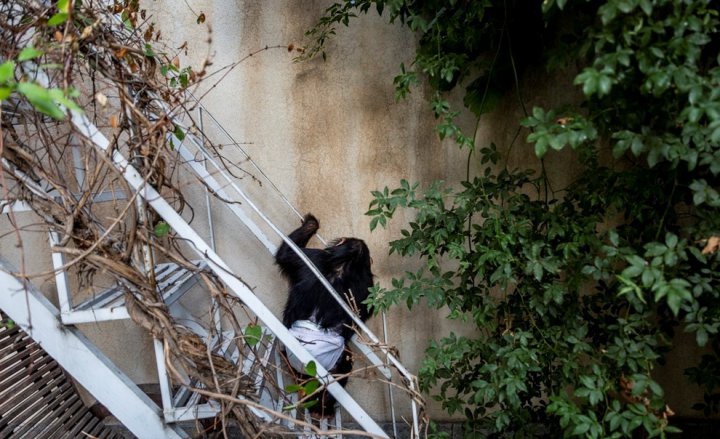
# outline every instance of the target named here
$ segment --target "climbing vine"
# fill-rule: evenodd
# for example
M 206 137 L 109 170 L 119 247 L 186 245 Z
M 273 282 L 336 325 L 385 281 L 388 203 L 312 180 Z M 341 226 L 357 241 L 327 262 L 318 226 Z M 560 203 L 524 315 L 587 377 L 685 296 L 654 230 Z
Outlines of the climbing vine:
M 486 169 L 479 175 L 470 175 L 457 187 L 437 182 L 422 187 L 403 180 L 398 188 L 374 191 L 370 205 L 371 227 L 385 226 L 398 209 L 413 211 L 413 219 L 390 245 L 390 253 L 423 258 L 423 268 L 392 280 L 392 286 L 374 286 L 370 303 L 377 311 L 401 303 L 412 308 L 422 301 L 477 329 L 474 336 L 447 335 L 429 344 L 420 372 L 421 385 L 451 414 L 464 413 L 466 437 L 557 437 L 622 438 L 642 434 L 654 437 L 677 431 L 654 370 L 672 348 L 677 333 L 688 332 L 707 353 L 680 378 L 701 386 L 706 396 L 694 408 L 717 414 L 720 397 L 720 289 L 718 283 L 720 136 L 720 4 L 706 0 L 688 2 L 667 0 L 543 1 L 484 0 L 460 1 L 357 0 L 332 5 L 308 35 L 313 39 L 304 56 L 324 54 L 325 44 L 340 24 L 349 25 L 353 16 L 374 10 L 420 35 L 413 65 L 401 65 L 394 82 L 399 100 L 423 80 L 434 91 L 430 100 L 440 138 L 452 138 Z M 479 118 L 501 99 L 516 99 L 526 116 L 516 122 L 538 158 L 525 169 L 508 169 L 505 148 L 476 143 L 474 133 L 466 133 L 455 123 L 458 115 L 471 112 Z M 547 71 L 550 77 L 571 74 L 581 94 L 574 105 L 561 108 L 534 107 L 524 99 L 521 85 L 529 72 Z M 561 191 L 554 191 L 544 168 L 544 157 L 567 149 L 577 153 L 564 155 L 565 166 L 578 170 L 578 179 Z M 464 87 L 463 109 L 449 104 L 448 91 Z

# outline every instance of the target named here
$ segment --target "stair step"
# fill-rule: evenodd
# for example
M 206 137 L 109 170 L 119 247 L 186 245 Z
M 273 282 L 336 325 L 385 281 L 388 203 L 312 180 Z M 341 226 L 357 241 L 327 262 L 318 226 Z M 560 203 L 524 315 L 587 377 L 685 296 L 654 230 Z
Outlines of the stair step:
M 210 342 L 214 351 L 234 362 L 242 361 L 242 372 L 252 380 L 256 393 L 254 400 L 273 411 L 282 412 L 284 407 L 297 402 L 297 394 L 287 394 L 281 389 L 279 395 L 274 395 L 267 386 L 266 380 L 269 367 L 276 368 L 279 382 L 273 383 L 282 389 L 284 364 L 273 335 L 264 327 L 260 342 L 252 348 L 246 346 L 241 356 L 237 350 L 232 334 L 224 333 L 222 340 L 215 339 Z M 215 417 L 221 410 L 220 404 L 206 399 L 184 386 L 180 386 L 171 396 L 172 407 L 163 409 L 166 422 L 173 423 Z M 339 405 L 331 418 L 311 419 L 309 411 L 292 409 L 287 414 L 319 427 L 320 431 L 342 430 L 341 410 Z M 278 423 L 309 438 L 318 437 L 306 427 L 301 427 L 291 421 L 278 419 L 263 410 L 250 408 L 256 415 L 270 423 Z M 322 435 L 326 437 L 341 439 L 343 435 Z M 198 381 L 192 380 L 190 387 L 199 386 Z
M 163 409 L 166 422 L 180 422 L 188 420 L 216 417 L 222 407 L 214 401 L 207 401 L 199 394 L 190 390 L 186 386 L 181 386 L 171 395 L 172 407 Z M 250 375 L 254 383 L 255 389 L 260 400 L 268 401 L 267 397 L 263 397 L 263 372 L 273 351 L 272 335 L 265 329 L 259 342 L 256 346 L 254 351 L 248 347 L 245 348 L 242 371 L 246 375 Z M 224 332 L 222 338 L 215 337 L 210 343 L 213 351 L 236 363 L 240 356 L 233 341 L 235 336 L 232 332 Z M 199 386 L 198 381 L 192 380 L 189 387 Z M 263 416 L 263 412 L 258 410 L 256 415 Z M 205 334 L 198 334 L 205 337 Z
M 60 314 L 64 324 L 74 324 L 98 322 L 130 318 L 125 304 L 124 287 L 116 285 L 97 294 L 90 299 Z M 174 263 L 163 263 L 155 266 L 157 289 L 161 291 L 164 302 L 169 305 L 176 301 L 197 282 L 196 270 L 189 270 Z M 205 261 L 194 261 L 193 263 L 200 271 L 208 265 Z

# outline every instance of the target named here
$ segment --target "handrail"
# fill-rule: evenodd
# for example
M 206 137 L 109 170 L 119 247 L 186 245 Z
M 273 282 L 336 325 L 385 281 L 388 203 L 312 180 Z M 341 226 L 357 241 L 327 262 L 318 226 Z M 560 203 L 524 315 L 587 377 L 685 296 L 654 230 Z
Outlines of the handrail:
M 312 356 L 239 278 L 235 275 L 210 246 L 180 216 L 154 188 L 145 181 L 139 173 L 118 150 L 111 150 L 109 141 L 85 115 L 71 110 L 71 122 L 79 132 L 97 147 L 111 155 L 112 162 L 121 172 L 123 176 L 130 184 L 180 236 L 193 243 L 193 249 L 202 257 L 208 261 L 208 265 L 240 299 L 244 301 L 264 322 L 268 327 L 298 359 L 306 363 L 314 360 Z M 194 135 L 190 134 L 185 137 L 190 138 L 206 159 L 212 163 L 246 203 L 298 256 L 309 268 L 365 336 L 382 350 L 388 361 L 406 380 L 406 384 L 411 392 L 417 391 L 415 378 L 353 311 L 301 249 L 284 234 L 226 174 L 218 165 L 202 144 L 197 141 Z M 368 432 L 384 437 L 387 435 L 349 395 L 341 385 L 320 365 L 316 363 L 318 377 L 326 386 L 328 390 Z M 419 437 L 419 425 L 417 401 L 411 396 L 411 402 L 413 422 L 413 437 Z M 50 81 L 45 72 L 37 71 L 37 81 L 48 88 Z M 258 231 L 250 228 L 262 242 L 264 235 L 258 236 Z M 174 142 L 179 140 L 173 134 Z
M 208 262 L 209 268 L 228 286 L 230 291 L 243 301 L 265 324 L 300 361 L 307 363 L 315 359 L 247 286 L 236 276 L 219 256 L 172 207 L 141 175 L 125 158 L 118 150 L 111 150 L 109 141 L 85 115 L 77 112 L 71 112 L 71 122 L 80 133 L 101 150 L 111 155 L 112 162 L 119 170 L 130 185 L 173 229 L 177 234 L 193 244 L 192 248 L 197 254 Z M 387 437 L 387 435 L 353 398 L 344 389 L 321 364 L 317 364 L 317 376 L 327 389 L 348 411 L 366 431 L 380 437 Z M 39 81 L 47 88 L 49 81 L 46 76 Z
M 271 230 L 285 242 L 309 268 L 343 310 L 352 320 L 363 334 L 383 352 L 387 359 L 404 378 L 411 391 L 417 391 L 415 377 L 400 362 L 392 353 L 352 310 L 350 307 L 319 270 L 298 246 L 286 235 L 265 215 L 245 192 L 231 179 L 203 145 L 197 141 L 194 134 L 190 133 L 186 135 L 185 140 L 189 139 L 202 155 L 204 160 L 213 164 L 217 171 L 251 209 L 269 226 Z M 411 397 L 413 421 L 413 430 L 416 436 L 419 437 L 419 421 L 416 401 Z M 172 134 L 174 146 L 180 151 L 182 142 Z M 256 227 L 247 226 L 264 243 L 267 239 L 264 235 L 258 236 Z M 188 132 L 190 130 L 180 122 L 173 121 Z M 233 142 L 237 143 L 218 123 L 218 125 Z M 273 252 L 272 248 L 266 245 L 269 251 Z M 205 113 L 211 117 L 210 113 L 205 109 Z M 251 160 L 254 166 L 259 170 L 258 166 Z M 284 200 L 292 207 L 287 199 Z M 250 157 L 243 151 L 247 158 Z M 201 106 L 200 102 L 195 104 Z M 263 174 L 267 180 L 267 175 Z

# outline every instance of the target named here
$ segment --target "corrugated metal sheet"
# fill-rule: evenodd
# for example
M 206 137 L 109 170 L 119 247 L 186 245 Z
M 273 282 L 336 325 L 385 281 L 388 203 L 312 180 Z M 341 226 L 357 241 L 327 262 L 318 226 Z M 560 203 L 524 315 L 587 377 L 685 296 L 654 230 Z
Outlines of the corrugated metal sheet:
M 81 400 L 67 375 L 52 358 L 19 327 L 0 324 L 0 438 L 66 439 L 77 438 L 94 438 L 121 439 L 122 437 L 111 430 L 92 414 Z M 0 312 L 0 317 L 6 322 L 6 316 Z

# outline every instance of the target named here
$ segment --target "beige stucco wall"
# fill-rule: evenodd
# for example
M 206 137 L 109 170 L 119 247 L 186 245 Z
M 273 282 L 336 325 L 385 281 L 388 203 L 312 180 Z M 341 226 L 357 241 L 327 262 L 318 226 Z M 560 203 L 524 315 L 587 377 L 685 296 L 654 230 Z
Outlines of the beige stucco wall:
M 209 71 L 225 67 L 266 46 L 284 46 L 263 51 L 237 66 L 203 98 L 203 104 L 240 143 L 266 174 L 301 212 L 313 212 L 320 220 L 322 237 L 356 236 L 365 240 L 371 249 L 377 281 L 389 287 L 391 277 L 413 268 L 396 256 L 389 257 L 387 243 L 407 220 L 401 212 L 388 230 L 369 231 L 369 217 L 364 215 L 372 198 L 370 191 L 396 185 L 401 178 L 426 181 L 441 178 L 451 181 L 464 175 L 465 157 L 451 143 L 442 144 L 434 133 L 435 121 L 426 102 L 423 87 L 414 90 L 409 99 L 396 104 L 392 79 L 398 72 L 400 63 L 410 64 L 414 56 L 415 35 L 374 14 L 357 18 L 351 28 L 338 27 L 338 34 L 328 44 L 326 62 L 319 58 L 305 62 L 292 62 L 295 55 L 284 48 L 289 44 L 302 45 L 304 32 L 312 26 L 331 1 L 250 2 L 224 1 L 191 2 L 194 13 L 180 2 L 143 2 L 169 47 L 179 47 L 187 40 L 189 50 L 180 54 L 180 64 L 198 67 L 209 52 L 213 64 Z M 422 305 L 411 313 L 399 307 L 388 312 L 388 341 L 398 346 L 403 364 L 416 373 L 422 353 L 430 339 L 462 328 L 446 320 L 442 312 L 427 311 Z M 389 412 L 386 390 L 358 379 L 350 381 L 349 390 L 373 416 L 387 419 Z M 279 313 L 285 298 L 286 284 L 278 277 L 274 281 L 262 280 L 272 292 L 256 291 Z M 299 223 L 296 218 L 274 219 L 288 232 Z M 372 318 L 368 325 L 378 334 L 382 334 L 381 318 Z M 221 255 L 237 245 L 223 239 L 219 242 Z M 220 75 L 213 75 L 199 89 L 212 88 Z M 201 12 L 206 15 L 206 25 L 197 25 L 195 16 Z M 407 414 L 408 405 L 398 404 L 401 414 Z M 439 416 L 441 412 L 431 405 L 430 414 Z M 228 233 L 218 225 L 217 236 Z

